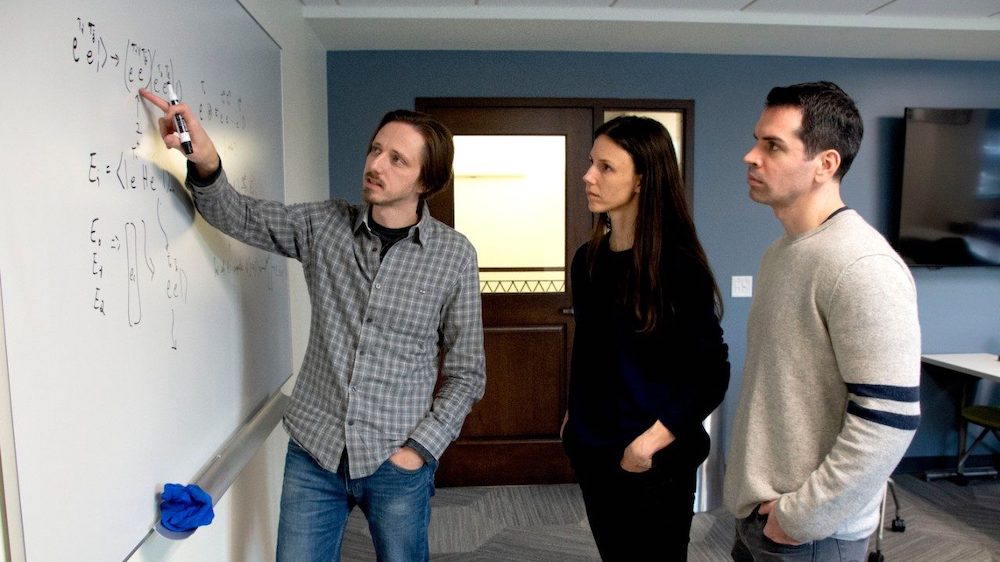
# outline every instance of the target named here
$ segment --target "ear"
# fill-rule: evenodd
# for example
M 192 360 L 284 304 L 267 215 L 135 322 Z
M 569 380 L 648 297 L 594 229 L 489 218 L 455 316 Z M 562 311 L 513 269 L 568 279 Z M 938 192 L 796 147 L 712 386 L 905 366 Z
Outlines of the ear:
M 835 175 L 841 164 L 841 156 L 837 150 L 829 149 L 821 152 L 816 156 L 818 163 L 818 167 L 816 171 L 817 179 L 821 184 L 831 180 Z
M 636 175 L 635 178 L 635 183 L 633 191 L 635 193 L 639 193 L 641 187 L 642 181 L 642 176 L 640 175 Z

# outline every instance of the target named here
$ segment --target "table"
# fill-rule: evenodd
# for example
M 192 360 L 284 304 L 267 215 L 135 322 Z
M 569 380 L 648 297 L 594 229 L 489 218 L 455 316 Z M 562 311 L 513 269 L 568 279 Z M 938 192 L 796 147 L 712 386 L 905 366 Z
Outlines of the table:
M 930 354 L 922 356 L 922 362 L 981 378 L 1000 382 L 1000 361 L 996 355 L 989 353 L 964 353 L 962 354 Z
M 961 353 L 957 354 L 929 354 L 921 356 L 922 362 L 955 372 L 983 379 L 1000 382 L 1000 362 L 997 355 L 990 353 Z M 965 452 L 967 423 L 963 420 L 959 424 L 958 457 L 960 460 Z M 998 471 L 989 467 L 970 469 L 963 469 L 963 474 L 967 476 L 996 476 Z M 957 474 L 956 470 L 950 471 L 928 471 L 924 473 L 927 480 L 953 476 Z M 961 402 L 959 406 L 959 410 L 966 406 L 969 400 L 969 384 L 963 384 Z

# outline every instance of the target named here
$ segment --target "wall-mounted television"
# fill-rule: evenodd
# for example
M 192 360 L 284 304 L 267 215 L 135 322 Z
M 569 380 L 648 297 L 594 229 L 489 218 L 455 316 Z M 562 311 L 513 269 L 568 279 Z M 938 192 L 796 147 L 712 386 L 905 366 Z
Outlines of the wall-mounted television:
M 913 108 L 905 109 L 905 137 L 903 149 L 901 181 L 895 202 L 899 227 L 890 236 L 897 250 L 908 264 L 915 266 L 1000 266 L 1000 109 Z

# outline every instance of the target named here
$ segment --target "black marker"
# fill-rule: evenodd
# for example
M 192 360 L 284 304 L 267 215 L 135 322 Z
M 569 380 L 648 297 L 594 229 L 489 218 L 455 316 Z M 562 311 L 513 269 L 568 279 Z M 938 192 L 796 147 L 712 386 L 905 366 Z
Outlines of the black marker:
M 189 132 L 186 123 L 180 114 L 175 114 L 175 121 L 178 135 L 179 135 L 184 153 L 189 155 L 193 153 L 193 149 Z M 167 82 L 166 85 L 170 105 L 176 105 L 180 102 L 174 90 L 171 83 Z

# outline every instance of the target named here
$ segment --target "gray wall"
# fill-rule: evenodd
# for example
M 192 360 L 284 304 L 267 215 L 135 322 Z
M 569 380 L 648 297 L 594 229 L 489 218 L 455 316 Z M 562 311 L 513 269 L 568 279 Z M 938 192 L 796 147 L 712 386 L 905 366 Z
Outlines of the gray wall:
M 412 108 L 416 97 L 566 97 L 694 99 L 695 103 L 694 190 L 696 224 L 723 291 L 728 295 L 731 275 L 755 275 L 760 254 L 782 230 L 769 209 L 749 201 L 741 158 L 753 142 L 752 131 L 768 90 L 773 86 L 813 80 L 832 80 L 856 98 L 867 127 L 863 148 L 841 188 L 845 200 L 885 234 L 889 223 L 889 204 L 894 182 L 893 156 L 905 106 L 1000 107 L 1000 63 L 654 54 L 511 52 L 381 51 L 328 53 L 331 196 L 358 201 L 365 146 L 379 117 L 390 108 Z M 1000 269 L 916 269 L 925 353 L 1000 351 Z M 955 415 L 956 388 L 949 378 L 925 374 L 922 383 L 923 421 L 907 457 L 952 455 L 956 448 Z M 733 382 L 723 407 L 725 442 L 739 393 L 749 299 L 727 299 L 724 326 L 734 368 Z M 998 390 L 981 383 L 981 393 L 1000 398 Z

